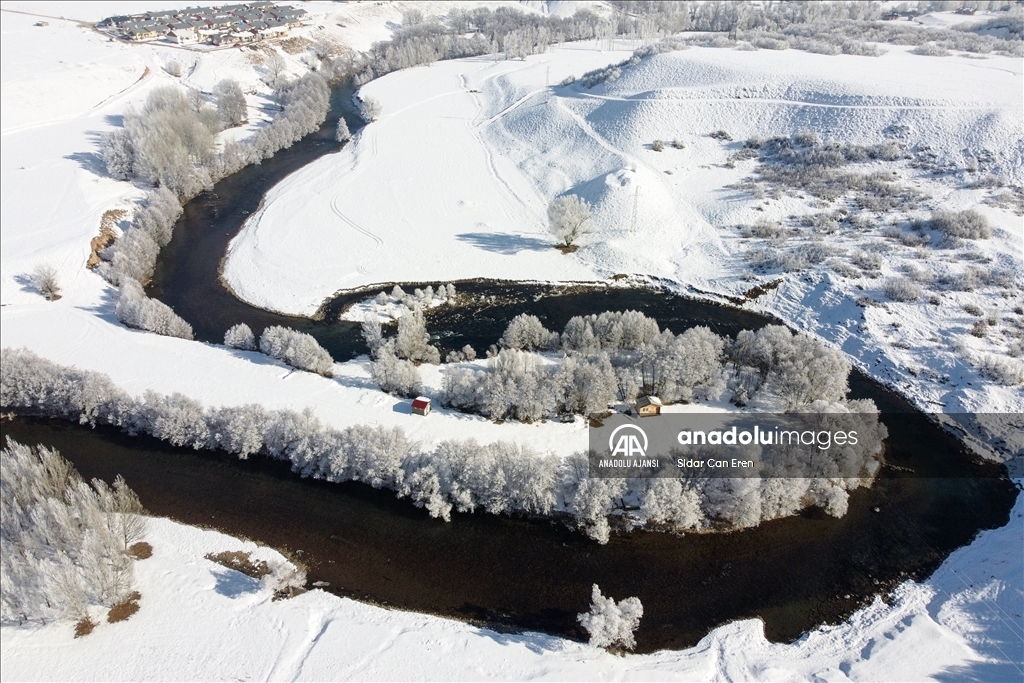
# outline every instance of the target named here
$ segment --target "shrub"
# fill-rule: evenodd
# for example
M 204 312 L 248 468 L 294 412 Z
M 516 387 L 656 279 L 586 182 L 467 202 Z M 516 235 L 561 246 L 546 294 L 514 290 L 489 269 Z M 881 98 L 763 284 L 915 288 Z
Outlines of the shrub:
M 910 302 L 918 300 L 922 294 L 922 289 L 920 285 L 906 278 L 888 278 L 883 286 L 883 290 L 887 297 L 894 301 L 903 302 Z
M 734 140 L 727 131 L 721 130 L 716 130 L 708 135 L 713 139 L 714 139 L 726 142 Z
M 139 610 L 139 606 L 138 602 L 141 598 L 139 591 L 133 591 L 128 597 L 111 607 L 108 613 L 107 619 L 108 623 L 115 623 L 127 620 Z
M 1024 384 L 1024 363 L 1019 360 L 992 355 L 986 355 L 980 361 L 978 365 L 980 372 L 987 377 L 1005 386 L 1016 386 Z
M 652 150 L 658 152 L 663 151 L 665 146 L 663 141 L 657 138 L 652 144 Z
M 987 239 L 991 237 L 992 231 L 987 219 L 975 210 L 966 210 L 957 212 L 944 211 L 933 212 L 930 221 L 930 226 L 948 239 L 952 238 L 973 239 Z
M 944 48 L 933 43 L 925 43 L 914 48 L 909 51 L 913 54 L 925 56 L 938 56 L 940 57 L 949 56 L 950 52 Z

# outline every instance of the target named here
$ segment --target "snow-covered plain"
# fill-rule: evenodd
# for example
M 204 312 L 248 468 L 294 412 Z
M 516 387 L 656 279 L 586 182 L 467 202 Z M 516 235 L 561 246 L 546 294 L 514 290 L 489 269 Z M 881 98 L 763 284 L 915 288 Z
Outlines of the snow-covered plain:
M 300 290 L 279 290 L 300 311 L 339 288 L 390 280 L 422 279 L 438 283 L 457 278 L 454 249 L 477 265 L 473 274 L 551 280 L 603 278 L 619 270 L 657 274 L 724 292 L 741 291 L 734 236 L 722 228 L 751 219 L 756 203 L 723 188 L 748 170 L 721 168 L 728 151 L 702 136 L 728 124 L 734 137 L 775 132 L 781 109 L 748 127 L 712 117 L 758 107 L 725 97 L 707 104 L 670 93 L 674 113 L 654 115 L 633 141 L 618 140 L 613 119 L 587 130 L 593 107 L 658 109 L 652 84 L 622 82 L 613 88 L 554 97 L 547 85 L 625 56 L 582 45 L 517 62 L 472 61 L 442 64 L 382 78 L 366 89 L 385 103 L 384 117 L 334 159 L 336 182 L 378 180 L 374 217 L 423 200 L 416 175 L 427 173 L 435 189 L 451 188 L 438 168 L 458 177 L 464 164 L 478 172 L 479 206 L 440 195 L 414 215 L 415 230 L 365 258 L 376 244 L 351 229 L 345 251 L 360 259 L 316 265 L 324 276 L 357 274 L 315 290 L 299 278 Z M 819 629 L 794 645 L 769 645 L 755 620 L 719 627 L 691 651 L 621 658 L 549 636 L 496 634 L 454 622 L 355 603 L 315 591 L 291 601 L 272 602 L 243 579 L 201 559 L 206 552 L 241 547 L 237 539 L 157 520 L 150 535 L 157 555 L 138 565 L 143 610 L 126 624 L 100 626 L 90 638 L 73 640 L 68 624 L 2 629 L 0 664 L 3 679 L 277 678 L 554 678 L 914 680 L 929 678 L 1019 679 L 1024 586 L 1019 563 L 1024 511 L 1019 501 L 1010 524 L 954 554 L 928 582 L 901 586 L 891 606 L 878 602 L 839 626 Z M 102 371 L 132 393 L 179 391 L 213 406 L 257 401 L 272 407 L 311 408 L 327 424 L 396 423 L 427 443 L 452 435 L 520 440 L 542 450 L 576 450 L 586 437 L 583 424 L 495 425 L 479 418 L 439 412 L 426 421 L 403 413 L 404 404 L 371 388 L 362 361 L 339 367 L 335 381 L 292 371 L 263 356 L 127 330 L 113 317 L 111 289 L 83 267 L 104 210 L 129 206 L 142 189 L 105 177 L 98 156 L 98 137 L 157 85 L 175 81 L 161 69 L 171 57 L 187 65 L 185 81 L 208 91 L 221 77 L 235 77 L 255 91 L 249 101 L 254 125 L 265 119 L 261 71 L 242 50 L 190 53 L 169 46 L 117 44 L 73 21 L 189 3 L 3 3 L 0 15 L 2 99 L 0 345 L 25 346 L 56 362 Z M 771 59 L 777 73 L 811 64 L 855 82 L 863 95 L 904 93 L 937 101 L 915 111 L 925 120 L 982 138 L 948 138 L 953 149 L 1004 133 L 1019 141 L 1020 60 L 917 57 L 894 48 L 882 59 L 696 49 L 670 57 L 694 61 L 694 71 L 743 71 Z M 792 278 L 760 305 L 843 346 L 855 362 L 910 394 L 956 407 L 1021 411 L 1021 391 L 992 386 L 941 347 L 901 349 L 888 337 L 891 320 L 913 320 L 924 336 L 950 324 L 961 335 L 963 320 L 908 306 L 869 309 L 861 331 L 838 324 L 856 312 L 847 293 Z M 553 251 L 543 223 L 547 196 L 597 178 L 585 191 L 614 229 L 571 257 Z M 304 36 L 323 29 L 357 50 L 386 37 L 408 3 L 303 3 L 317 18 Z M 1020 219 L 982 207 L 1003 233 L 983 249 L 1020 259 Z M 28 285 L 27 275 L 39 262 L 57 265 L 65 297 L 49 304 Z M 953 378 L 945 389 L 905 372 L 910 363 L 932 365 Z M 688 142 L 672 163 L 643 146 L 658 136 Z M 660 233 L 628 235 L 635 196 L 639 225 L 667 223 Z M 533 125 L 551 146 L 531 147 L 515 136 Z M 551 162 L 564 156 L 593 167 L 591 176 Z M 782 200 L 772 215 L 807 211 L 797 200 Z M 974 204 L 979 194 L 949 192 L 953 207 Z M 1002 160 L 1010 176 L 1020 180 L 1020 155 Z M 433 145 L 437 160 L 416 157 L 417 145 Z M 388 79 L 411 78 L 408 96 Z M 787 111 L 816 110 L 798 97 Z M 457 136 L 458 148 L 436 142 L 442 136 Z M 449 3 L 430 3 L 424 13 L 442 12 Z M 984 118 L 990 127 L 966 126 L 972 117 Z M 344 229 L 344 220 L 334 219 L 323 230 Z M 345 217 L 363 209 L 344 205 Z

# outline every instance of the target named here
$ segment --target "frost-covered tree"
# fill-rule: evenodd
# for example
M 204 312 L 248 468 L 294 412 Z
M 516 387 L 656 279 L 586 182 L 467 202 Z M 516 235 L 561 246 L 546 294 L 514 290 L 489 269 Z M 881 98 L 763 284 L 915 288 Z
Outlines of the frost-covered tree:
M 90 487 L 58 452 L 44 447 L 31 448 L 8 439 L 2 453 L 3 465 L 0 471 L 0 614 L 4 621 L 18 621 L 85 618 L 91 605 L 111 606 L 128 596 L 133 587 L 133 562 L 127 551 L 127 544 L 139 538 L 146 528 L 137 499 L 120 477 L 112 489 L 97 480 Z
M 337 124 L 335 138 L 339 142 L 346 142 L 352 138 L 352 135 L 344 118 L 340 117 Z
M 524 313 L 513 318 L 510 322 L 498 343 L 503 348 L 517 349 L 530 351 L 539 350 L 556 350 L 559 340 L 558 333 L 547 330 L 536 316 Z
M 396 352 L 394 340 L 388 340 L 377 348 L 370 370 L 372 379 L 383 392 L 409 397 L 419 395 L 423 389 L 422 382 L 418 368 L 413 361 L 399 358 Z
M 193 340 L 193 332 L 190 325 L 163 302 L 147 297 L 141 285 L 132 278 L 122 277 L 117 302 L 115 306 L 115 315 L 125 325 L 167 336 L 177 337 Z
M 806 335 L 794 334 L 785 326 L 767 326 L 756 332 L 740 331 L 731 349 L 730 356 L 739 369 L 745 366 L 757 370 L 765 389 L 782 399 L 789 408 L 808 405 L 818 400 L 834 402 L 842 399 L 849 391 L 848 378 L 852 367 L 841 352 L 826 346 L 820 341 Z
M 421 307 L 417 306 L 406 312 L 399 320 L 395 350 L 399 357 L 416 362 L 424 362 L 437 365 L 440 361 L 440 353 L 437 348 L 429 344 L 430 338 L 426 328 L 424 315 Z
M 247 121 L 248 117 L 247 105 L 244 94 L 238 82 L 232 79 L 224 79 L 216 84 L 214 88 L 214 95 L 218 114 L 224 125 L 231 127 L 239 125 Z
M 371 356 L 375 356 L 376 353 L 383 341 L 382 329 L 380 320 L 376 313 L 369 312 L 365 315 L 361 325 L 361 331 L 363 338 L 369 349 Z
M 569 356 L 561 362 L 554 379 L 561 411 L 569 413 L 588 415 L 605 411 L 616 398 L 617 388 L 616 376 L 607 354 L 603 353 L 593 357 L 584 359 Z
M 329 377 L 333 376 L 333 360 L 328 352 L 311 335 L 281 326 L 271 326 L 264 330 L 259 341 L 259 348 L 261 352 L 278 359 L 293 367 Z
M 252 351 L 257 349 L 255 337 L 248 325 L 244 323 L 240 323 L 233 326 L 226 331 L 224 338 L 224 344 L 229 347 L 248 351 Z
M 382 105 L 378 100 L 370 96 L 360 96 L 359 100 L 361 115 L 364 120 L 368 123 L 376 121 L 382 113 Z
M 107 132 L 101 137 L 101 148 L 104 162 L 108 172 L 112 177 L 127 180 L 136 172 L 134 168 L 135 150 L 130 133 L 122 128 Z
M 49 301 L 54 301 L 61 298 L 61 289 L 57 275 L 57 270 L 52 264 L 40 264 L 33 270 L 33 281 L 38 291 Z
M 552 200 L 548 209 L 549 226 L 551 231 L 562 245 L 567 248 L 573 246 L 582 235 L 590 232 L 592 228 L 590 206 L 586 200 L 574 195 L 566 195 Z
M 638 629 L 643 613 L 643 607 L 638 597 L 627 598 L 616 603 L 614 599 L 602 595 L 598 585 L 594 584 L 592 590 L 592 600 L 590 612 L 578 614 L 577 620 L 590 635 L 590 645 L 601 648 L 620 647 L 632 650 L 636 646 L 634 633 Z

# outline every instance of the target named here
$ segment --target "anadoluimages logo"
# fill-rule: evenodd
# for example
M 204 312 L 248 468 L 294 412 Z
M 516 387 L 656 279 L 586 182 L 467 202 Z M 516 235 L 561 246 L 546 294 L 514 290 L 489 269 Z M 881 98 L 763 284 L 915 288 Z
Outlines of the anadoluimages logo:
M 621 456 L 627 458 L 644 458 L 649 445 L 648 438 L 643 429 L 636 425 L 630 424 L 623 424 L 613 430 L 609 438 L 608 445 L 611 452 L 611 457 Z

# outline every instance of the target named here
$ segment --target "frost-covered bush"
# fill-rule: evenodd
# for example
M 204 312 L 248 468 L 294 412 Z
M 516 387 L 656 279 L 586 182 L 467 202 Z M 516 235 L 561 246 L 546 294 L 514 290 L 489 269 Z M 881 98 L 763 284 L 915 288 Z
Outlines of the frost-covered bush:
M 360 96 L 357 101 L 360 108 L 360 114 L 367 123 L 375 122 L 380 116 L 382 112 L 382 106 L 378 100 L 369 96 Z
M 987 219 L 981 214 L 974 210 L 966 210 L 962 211 L 939 211 L 932 213 L 930 220 L 930 226 L 948 239 L 987 239 L 991 237 L 992 231 Z
M 62 618 L 81 619 L 88 616 L 89 607 L 95 605 L 112 606 L 131 594 L 134 583 L 132 558 L 127 548 L 144 535 L 146 525 L 138 499 L 119 476 L 111 487 L 98 479 L 87 485 L 73 466 L 56 451 L 42 446 L 33 448 L 8 439 L 2 453 L 4 467 L 0 469 L 0 577 L 0 615 L 5 622 L 45 621 Z
M 553 350 L 557 348 L 559 343 L 559 333 L 547 330 L 536 316 L 524 313 L 513 318 L 510 322 L 498 343 L 503 348 L 517 349 L 530 351 L 539 350 Z
M 577 615 L 577 620 L 589 634 L 591 646 L 605 648 L 620 647 L 632 650 L 636 645 L 634 633 L 638 629 L 643 613 L 643 607 L 639 599 L 635 597 L 626 598 L 618 602 L 611 598 L 603 596 L 598 585 L 594 584 L 592 590 L 592 601 L 590 611 Z
M 914 48 L 909 51 L 913 54 L 925 56 L 935 56 L 942 57 L 949 56 L 950 52 L 945 48 L 933 43 L 925 43 Z
M 916 301 L 922 296 L 922 289 L 920 285 L 910 279 L 904 278 L 890 278 L 885 281 L 883 289 L 887 297 L 894 301 L 903 302 L 909 302 Z
M 1024 384 L 1024 363 L 1019 359 L 1009 358 L 986 353 L 977 363 L 979 371 L 984 375 L 1002 385 L 1009 386 L 1016 386 Z
M 311 335 L 281 326 L 272 326 L 264 329 L 259 341 L 259 350 L 265 354 L 282 361 L 295 368 L 312 372 L 328 377 L 333 376 L 333 360 L 330 355 Z
M 291 597 L 296 591 L 300 591 L 306 586 L 307 576 L 305 569 L 289 561 L 278 558 L 268 561 L 268 572 L 260 580 L 261 587 L 269 591 L 277 597 Z
M 108 281 L 115 285 L 120 284 L 122 277 L 130 278 L 142 283 L 148 282 L 152 276 L 159 250 L 171 241 L 175 221 L 182 212 L 177 196 L 164 186 L 148 193 L 141 207 L 137 209 L 133 217 L 132 225 L 125 234 L 114 243 L 112 262 L 108 265 L 103 263 L 99 271 Z
M 224 338 L 224 344 L 229 347 L 248 351 L 252 351 L 257 349 L 255 337 L 248 325 L 244 323 L 240 323 L 233 326 L 226 331 Z
M 120 321 L 128 326 L 166 336 L 178 337 L 190 340 L 194 338 L 191 326 L 168 306 L 158 300 L 147 297 L 141 285 L 133 279 L 122 276 L 117 302 L 115 306 L 115 314 Z

